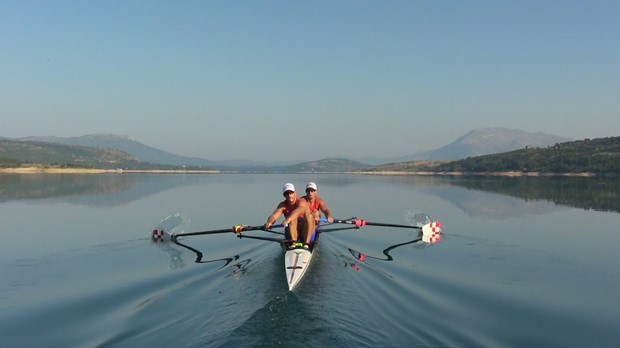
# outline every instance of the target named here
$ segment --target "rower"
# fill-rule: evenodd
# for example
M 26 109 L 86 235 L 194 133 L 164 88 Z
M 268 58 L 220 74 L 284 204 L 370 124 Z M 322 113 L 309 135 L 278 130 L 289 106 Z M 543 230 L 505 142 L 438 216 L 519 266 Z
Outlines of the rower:
M 311 239 L 316 226 L 314 216 L 311 212 L 307 201 L 297 196 L 293 183 L 287 183 L 283 185 L 282 193 L 285 199 L 279 203 L 273 213 L 268 217 L 264 227 L 268 230 L 283 214 L 285 218 L 282 224 L 287 226 L 286 231 L 287 239 L 292 243 L 287 247 L 290 249 L 301 247 L 308 250 Z M 299 247 L 298 242 L 302 244 Z

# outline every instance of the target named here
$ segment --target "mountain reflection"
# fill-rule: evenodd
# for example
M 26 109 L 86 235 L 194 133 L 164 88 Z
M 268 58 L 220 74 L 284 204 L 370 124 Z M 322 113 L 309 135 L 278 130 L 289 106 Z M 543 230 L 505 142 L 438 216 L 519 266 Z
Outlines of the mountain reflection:
M 612 178 L 584 177 L 508 177 L 486 176 L 388 176 L 378 178 L 353 175 L 334 175 L 321 177 L 321 185 L 331 191 L 377 179 L 381 182 L 389 182 L 414 186 L 419 189 L 450 202 L 472 216 L 495 218 L 514 217 L 544 213 L 570 207 L 599 211 L 620 212 L 620 180 Z M 88 206 L 105 206 L 124 205 L 150 195 L 165 191 L 179 186 L 212 184 L 224 182 L 230 184 L 241 177 L 168 174 L 89 174 L 85 175 L 67 174 L 9 174 L 0 176 L 0 203 L 17 200 L 27 201 L 44 200 L 54 200 Z M 244 181 L 256 179 L 250 175 L 243 177 Z M 455 186 L 463 189 L 455 190 Z
M 68 174 L 32 174 L 18 175 L 0 175 L 0 202 L 6 202 L 14 200 L 32 201 L 37 200 L 58 200 L 74 204 L 89 206 L 106 206 L 123 205 L 149 195 L 169 189 L 176 186 L 192 184 L 197 183 L 191 177 L 180 179 L 179 175 L 167 175 L 155 174 L 151 175 L 115 174 L 88 174 L 84 175 Z
M 592 177 L 508 177 L 486 176 L 399 176 L 391 179 L 399 182 L 429 188 L 434 195 L 443 196 L 441 187 L 454 186 L 466 188 L 468 190 L 457 194 L 451 191 L 449 199 L 472 215 L 480 216 L 491 215 L 496 216 L 505 210 L 510 216 L 518 216 L 517 211 L 522 210 L 540 213 L 553 208 L 539 201 L 553 202 L 556 206 L 567 206 L 591 210 L 611 212 L 620 212 L 620 181 L 614 178 Z M 509 196 L 521 199 L 523 201 L 509 201 L 487 195 L 474 194 L 476 191 Z

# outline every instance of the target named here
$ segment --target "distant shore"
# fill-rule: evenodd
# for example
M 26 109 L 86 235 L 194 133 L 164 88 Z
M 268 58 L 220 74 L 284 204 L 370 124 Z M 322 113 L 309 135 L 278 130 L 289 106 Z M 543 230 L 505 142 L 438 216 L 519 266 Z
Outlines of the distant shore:
M 407 175 L 418 176 L 495 176 L 518 177 L 527 176 L 532 177 L 555 176 L 593 177 L 602 175 L 600 174 L 588 172 L 582 173 L 563 173 L 529 172 L 510 171 L 506 172 L 433 172 L 423 171 L 425 172 L 417 171 L 356 171 L 355 174 L 370 175 L 387 175 L 396 176 L 400 175 L 403 176 Z
M 11 174 L 90 174 L 113 173 L 150 173 L 173 174 L 216 174 L 221 172 L 217 170 L 136 170 L 114 169 L 102 169 L 80 168 L 41 167 L 32 166 L 30 167 L 8 168 L 0 168 L 0 173 Z
M 145 170 L 106 169 L 74 168 L 48 167 L 29 166 L 31 167 L 7 168 L 0 168 L 0 174 L 91 174 L 114 173 L 118 174 L 127 173 L 142 173 L 165 174 L 219 174 L 224 173 L 218 170 Z M 584 173 L 557 173 L 523 172 L 514 171 L 504 172 L 434 172 L 428 171 L 354 171 L 342 173 L 346 174 L 371 175 L 396 176 L 490 176 L 521 177 L 525 176 L 532 177 L 565 176 L 580 177 L 612 176 L 616 177 L 619 175 L 600 174 L 588 172 Z M 330 173 L 321 173 L 325 175 Z

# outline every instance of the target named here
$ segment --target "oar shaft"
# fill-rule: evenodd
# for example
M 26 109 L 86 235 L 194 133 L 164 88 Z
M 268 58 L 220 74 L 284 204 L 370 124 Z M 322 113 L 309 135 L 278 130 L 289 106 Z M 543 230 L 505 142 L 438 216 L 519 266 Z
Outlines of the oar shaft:
M 282 238 L 263 237 L 259 236 L 250 236 L 239 233 L 238 235 L 237 233 L 237 237 L 241 239 L 241 238 L 245 238 L 261 240 L 268 241 L 278 242 L 281 243 L 290 242 L 289 240 Z
M 319 232 L 322 233 L 332 232 L 339 231 L 350 230 L 355 229 L 359 229 L 359 227 L 340 227 L 342 228 L 338 228 L 320 229 Z
M 212 234 L 225 233 L 234 232 L 234 228 L 230 228 L 226 229 L 213 230 L 205 231 L 189 232 L 176 234 L 174 235 L 178 237 L 181 236 L 186 236 L 205 235 Z
M 175 237 L 186 236 L 204 235 L 213 234 L 228 233 L 232 232 L 237 233 L 245 231 L 265 230 L 264 225 L 256 226 L 237 225 L 227 229 L 210 230 L 206 231 L 191 232 L 175 234 Z M 282 225 L 274 225 L 270 228 L 277 228 L 282 227 Z
M 403 228 L 420 229 L 420 227 L 418 226 L 405 225 L 397 224 L 382 223 L 376 222 L 371 222 L 361 219 L 339 220 L 335 219 L 334 222 L 337 223 L 351 224 L 357 226 L 357 227 L 366 226 L 371 226 L 392 227 Z
M 380 223 L 376 222 L 370 222 L 366 221 L 364 225 L 373 226 L 392 227 L 403 228 L 420 229 L 420 227 L 418 226 L 405 225 L 397 224 Z

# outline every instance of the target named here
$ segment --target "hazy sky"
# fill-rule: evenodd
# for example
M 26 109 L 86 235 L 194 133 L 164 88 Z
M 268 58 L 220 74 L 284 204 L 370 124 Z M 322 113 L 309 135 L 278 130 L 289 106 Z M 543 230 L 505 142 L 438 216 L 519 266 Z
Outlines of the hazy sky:
M 504 127 L 580 139 L 620 135 L 620 1 L 412 1 L 288 1 L 0 1 L 0 136 L 48 135 L 66 137 L 98 133 L 126 135 L 145 144 L 177 154 L 211 159 L 312 160 L 333 156 L 386 157 L 406 155 L 446 145 L 473 128 Z

